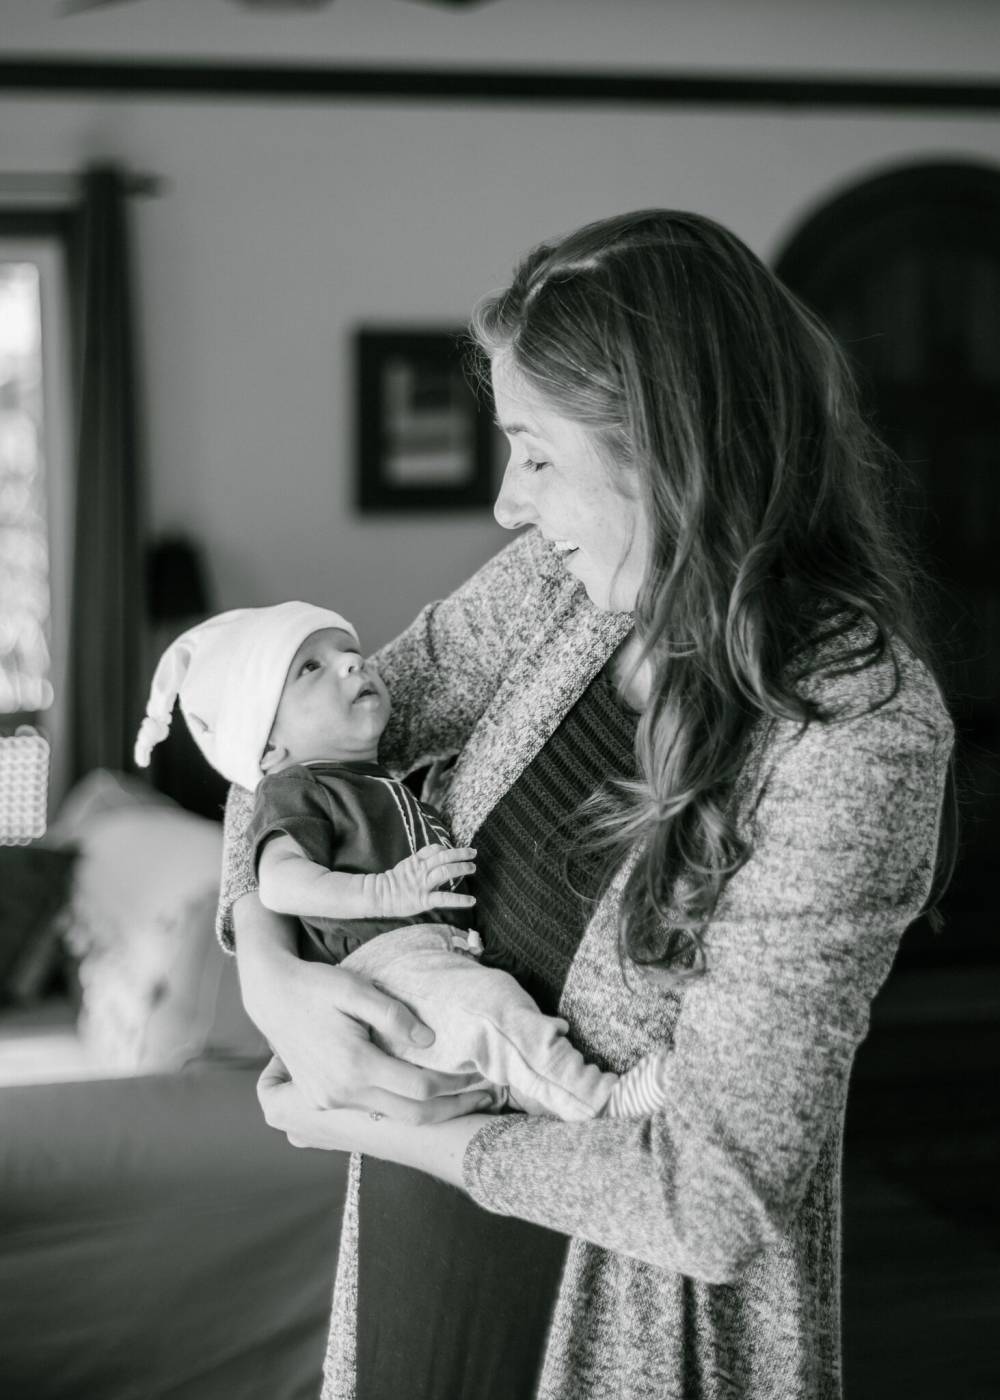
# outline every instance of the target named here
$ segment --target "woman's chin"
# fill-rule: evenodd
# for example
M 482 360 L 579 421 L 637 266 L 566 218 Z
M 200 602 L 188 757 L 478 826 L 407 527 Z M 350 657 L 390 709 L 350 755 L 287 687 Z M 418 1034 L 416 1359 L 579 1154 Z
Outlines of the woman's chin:
M 636 609 L 638 594 L 638 587 L 620 575 L 612 578 L 590 576 L 579 564 L 579 551 L 576 551 L 566 559 L 565 566 L 583 587 L 591 603 L 601 611 L 631 613 Z
M 631 606 L 618 600 L 617 591 L 606 581 L 589 581 L 585 579 L 580 579 L 590 601 L 598 610 L 610 612 L 629 611 Z

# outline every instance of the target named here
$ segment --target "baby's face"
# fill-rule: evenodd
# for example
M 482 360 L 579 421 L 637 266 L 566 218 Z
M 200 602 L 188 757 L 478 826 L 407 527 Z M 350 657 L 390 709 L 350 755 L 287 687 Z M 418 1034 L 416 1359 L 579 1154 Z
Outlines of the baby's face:
M 379 740 L 391 712 L 388 691 L 373 667 L 367 665 L 350 633 L 336 627 L 314 632 L 300 645 L 288 671 L 269 740 L 274 752 L 265 756 L 264 769 L 317 759 L 376 760 Z

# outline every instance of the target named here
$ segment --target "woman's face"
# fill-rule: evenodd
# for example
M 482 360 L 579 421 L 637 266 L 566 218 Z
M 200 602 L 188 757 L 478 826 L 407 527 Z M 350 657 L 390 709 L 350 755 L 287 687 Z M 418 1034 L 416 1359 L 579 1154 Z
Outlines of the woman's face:
M 514 529 L 534 524 L 559 553 L 566 569 L 581 582 L 593 604 L 604 611 L 634 611 L 648 559 L 648 527 L 639 500 L 625 495 L 599 454 L 591 431 L 553 411 L 529 388 L 506 352 L 499 352 L 491 365 L 496 417 L 510 444 L 510 456 L 494 509 L 496 520 L 505 528 Z

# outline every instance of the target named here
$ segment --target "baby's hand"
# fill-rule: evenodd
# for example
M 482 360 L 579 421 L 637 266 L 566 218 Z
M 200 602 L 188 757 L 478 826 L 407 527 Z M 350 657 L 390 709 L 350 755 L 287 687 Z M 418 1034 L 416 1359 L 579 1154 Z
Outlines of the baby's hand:
M 477 851 L 473 848 L 454 848 L 436 844 L 424 847 L 389 870 L 374 876 L 377 917 L 407 917 L 432 909 L 453 909 L 470 907 L 476 903 L 473 896 L 440 889 L 451 881 L 475 872 L 474 858 Z

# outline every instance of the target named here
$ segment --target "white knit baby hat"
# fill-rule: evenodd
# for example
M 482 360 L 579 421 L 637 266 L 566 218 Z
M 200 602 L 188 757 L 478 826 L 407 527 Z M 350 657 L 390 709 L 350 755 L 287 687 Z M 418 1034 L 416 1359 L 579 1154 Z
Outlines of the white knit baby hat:
M 261 779 L 260 761 L 268 740 L 289 667 L 301 643 L 314 632 L 331 628 L 343 629 L 358 642 L 357 630 L 340 614 L 304 602 L 292 601 L 270 607 L 232 610 L 210 618 L 180 634 L 162 655 L 153 677 L 146 713 L 136 740 L 134 755 L 137 766 L 148 767 L 153 747 L 168 735 L 175 700 L 179 702 L 191 733 L 206 759 L 223 777 L 252 791 Z

